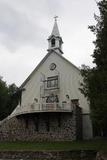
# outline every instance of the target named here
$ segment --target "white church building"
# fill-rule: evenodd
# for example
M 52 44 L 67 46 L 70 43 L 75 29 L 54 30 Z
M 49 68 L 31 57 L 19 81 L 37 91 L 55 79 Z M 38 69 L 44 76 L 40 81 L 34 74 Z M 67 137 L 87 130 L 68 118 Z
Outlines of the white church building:
M 90 111 L 89 104 L 87 100 L 84 96 L 79 90 L 82 79 L 79 69 L 68 60 L 64 56 L 64 52 L 63 54 L 62 47 L 63 41 L 60 35 L 56 19 L 55 20 L 52 32 L 48 39 L 48 49 L 46 55 L 20 87 L 22 90 L 22 94 L 21 99 L 19 104 L 12 113 L 5 121 L 1 123 L 0 132 L 0 137 L 2 137 L 4 132 L 7 130 L 5 134 L 5 140 L 11 139 L 26 140 L 65 140 L 88 139 L 92 139 L 92 126 L 90 118 Z

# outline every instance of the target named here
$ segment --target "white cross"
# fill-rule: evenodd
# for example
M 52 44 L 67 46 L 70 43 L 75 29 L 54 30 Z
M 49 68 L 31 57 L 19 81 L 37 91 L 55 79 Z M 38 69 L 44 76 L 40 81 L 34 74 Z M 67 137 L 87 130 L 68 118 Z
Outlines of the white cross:
M 55 16 L 54 18 L 56 22 L 57 20 L 58 16 Z

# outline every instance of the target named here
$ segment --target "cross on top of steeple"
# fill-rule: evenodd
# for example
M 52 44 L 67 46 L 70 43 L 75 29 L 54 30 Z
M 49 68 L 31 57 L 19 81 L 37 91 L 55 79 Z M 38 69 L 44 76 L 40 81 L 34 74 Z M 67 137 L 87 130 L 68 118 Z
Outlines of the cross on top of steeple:
M 58 16 L 54 16 L 55 21 L 57 21 Z

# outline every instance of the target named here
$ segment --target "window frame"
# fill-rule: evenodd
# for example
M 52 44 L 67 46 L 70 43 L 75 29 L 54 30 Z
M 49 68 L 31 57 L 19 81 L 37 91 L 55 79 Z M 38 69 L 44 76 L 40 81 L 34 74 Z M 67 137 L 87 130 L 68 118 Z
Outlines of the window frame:
M 47 77 L 47 88 L 58 88 L 58 76 L 53 76 L 51 77 Z

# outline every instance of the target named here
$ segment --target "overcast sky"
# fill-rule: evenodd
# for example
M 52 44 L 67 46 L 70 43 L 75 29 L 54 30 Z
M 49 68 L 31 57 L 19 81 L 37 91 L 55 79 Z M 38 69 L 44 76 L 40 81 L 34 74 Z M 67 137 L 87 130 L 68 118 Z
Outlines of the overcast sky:
M 53 27 L 54 21 L 53 17 L 57 15 L 59 16 L 58 21 L 58 25 L 60 33 L 64 42 L 63 46 L 64 56 L 65 57 L 78 67 L 84 64 L 92 66 L 92 60 L 91 56 L 93 52 L 94 46 L 92 42 L 95 38 L 88 28 L 88 24 L 89 25 L 95 24 L 95 21 L 93 17 L 93 14 L 98 12 L 97 6 L 95 0 L 36 0 L 0 0 L 0 76 L 3 76 L 3 80 L 4 80 L 9 84 L 14 83 L 19 86 L 22 84 L 22 83 L 47 53 L 48 44 L 47 39 L 51 33 Z

